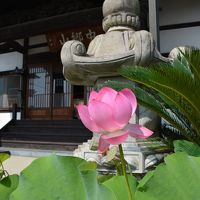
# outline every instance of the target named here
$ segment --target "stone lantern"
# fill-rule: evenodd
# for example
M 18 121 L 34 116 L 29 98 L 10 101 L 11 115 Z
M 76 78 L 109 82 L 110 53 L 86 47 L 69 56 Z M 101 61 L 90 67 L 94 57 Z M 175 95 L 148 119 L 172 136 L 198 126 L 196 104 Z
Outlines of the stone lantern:
M 144 30 L 139 30 L 140 26 L 140 20 L 139 18 L 140 8 L 138 0 L 105 0 L 102 9 L 104 18 L 102 24 L 105 34 L 97 35 L 91 42 L 87 50 L 82 42 L 74 40 L 66 42 L 63 46 L 61 52 L 61 58 L 63 66 L 63 71 L 65 78 L 75 85 L 93 86 L 98 90 L 105 81 L 112 80 L 126 81 L 124 78 L 120 77 L 117 71 L 123 65 L 127 65 L 131 66 L 138 65 L 147 66 L 151 63 L 162 62 L 167 62 L 170 60 L 162 56 L 157 49 L 151 33 Z M 132 168 L 134 172 L 143 173 L 148 164 L 147 162 L 154 163 L 161 158 L 163 154 L 152 155 L 148 148 L 149 142 L 133 139 L 131 138 L 123 144 L 125 158 Z M 132 123 L 138 122 L 143 125 L 155 131 L 159 125 L 160 119 L 156 114 L 140 106 L 139 105 L 137 115 L 132 118 Z M 87 160 L 95 160 L 101 165 L 103 165 L 101 160 L 96 152 L 91 150 L 94 140 L 91 140 L 81 146 L 76 150 L 74 155 L 84 158 Z M 157 140 L 154 144 L 161 145 L 165 145 L 158 141 Z M 148 162 L 147 158 L 150 158 Z

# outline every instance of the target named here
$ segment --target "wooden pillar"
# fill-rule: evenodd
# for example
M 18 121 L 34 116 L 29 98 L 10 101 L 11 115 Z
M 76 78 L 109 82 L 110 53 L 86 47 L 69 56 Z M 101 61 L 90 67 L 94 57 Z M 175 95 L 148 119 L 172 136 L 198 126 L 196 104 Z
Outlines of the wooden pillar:
M 159 0 L 149 0 L 149 30 L 152 34 L 157 46 L 158 50 L 160 50 L 160 39 L 159 22 Z
M 22 96 L 21 94 L 22 98 L 21 100 L 22 108 L 21 117 L 22 119 L 26 118 L 26 114 L 27 102 L 27 85 L 28 71 L 27 64 L 28 54 L 29 38 L 25 38 L 24 41 L 24 46 L 23 63 L 23 69 L 22 86 Z

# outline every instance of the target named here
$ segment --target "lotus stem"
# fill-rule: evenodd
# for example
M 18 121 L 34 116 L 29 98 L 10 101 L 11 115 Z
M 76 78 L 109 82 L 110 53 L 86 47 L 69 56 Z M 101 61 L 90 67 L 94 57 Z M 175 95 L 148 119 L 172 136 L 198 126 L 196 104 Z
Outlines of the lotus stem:
M 122 166 L 123 174 L 125 178 L 126 183 L 128 191 L 128 194 L 129 200 L 133 200 L 133 195 L 131 191 L 130 185 L 128 179 L 128 177 L 126 171 L 126 162 L 124 158 L 124 156 L 123 149 L 121 144 L 118 145 L 119 148 L 120 158 Z

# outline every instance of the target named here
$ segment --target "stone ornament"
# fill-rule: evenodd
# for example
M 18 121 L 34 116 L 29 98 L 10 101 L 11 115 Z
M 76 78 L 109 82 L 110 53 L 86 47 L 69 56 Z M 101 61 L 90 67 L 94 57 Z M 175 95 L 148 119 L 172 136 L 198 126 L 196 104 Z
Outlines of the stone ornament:
M 75 85 L 94 85 L 97 79 L 104 77 L 109 77 L 118 76 L 118 69 L 123 65 L 147 65 L 152 62 L 159 61 L 168 61 L 168 59 L 162 56 L 157 50 L 151 33 L 144 30 L 138 31 L 140 22 L 139 21 L 139 4 L 138 0 L 106 0 L 103 5 L 103 28 L 106 33 L 96 36 L 90 43 L 87 52 L 83 43 L 75 40 L 67 41 L 63 46 L 61 52 L 61 59 L 63 66 L 63 71 L 65 78 Z
M 103 17 L 104 15 L 103 24 L 103 29 L 106 33 L 111 27 L 116 26 L 125 26 L 132 27 L 132 29 L 137 30 L 139 30 L 140 26 L 139 13 L 140 15 L 140 8 L 139 4 L 137 0 L 127 1 L 115 0 L 117 1 L 110 0 L 108 0 L 104 2 L 103 7 Z

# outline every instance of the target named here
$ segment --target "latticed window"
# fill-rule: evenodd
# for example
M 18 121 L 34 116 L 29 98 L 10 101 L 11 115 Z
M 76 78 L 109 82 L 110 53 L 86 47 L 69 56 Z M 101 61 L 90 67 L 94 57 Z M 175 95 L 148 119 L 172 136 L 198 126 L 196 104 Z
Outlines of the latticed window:
M 63 75 L 59 73 L 59 74 L 56 73 L 52 74 L 52 70 L 50 67 L 46 66 L 32 66 L 34 67 L 29 67 L 29 72 L 28 93 L 28 107 L 31 108 L 46 108 L 51 107 L 58 108 L 71 107 L 71 103 L 72 89 L 71 85 L 68 81 L 64 79 Z
M 0 76 L 0 109 L 12 108 L 13 104 L 17 104 L 18 107 L 21 107 L 21 79 L 19 75 L 15 75 L 11 76 Z
M 28 107 L 31 108 L 36 108 L 34 107 L 40 108 L 44 108 L 49 107 L 50 101 L 49 102 L 50 88 L 50 75 L 47 67 L 31 67 L 33 68 L 29 68 L 29 85 L 28 96 L 29 94 L 28 101 Z

